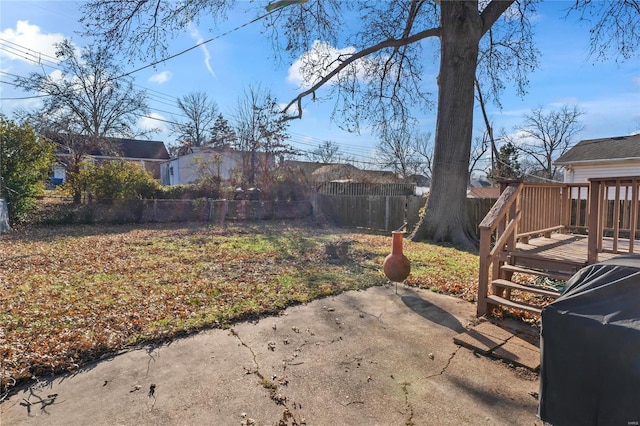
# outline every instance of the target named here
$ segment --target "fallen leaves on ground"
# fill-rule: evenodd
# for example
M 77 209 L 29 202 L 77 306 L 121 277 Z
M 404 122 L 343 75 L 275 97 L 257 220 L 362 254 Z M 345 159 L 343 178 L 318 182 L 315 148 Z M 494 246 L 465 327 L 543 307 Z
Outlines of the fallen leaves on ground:
M 264 222 L 251 224 L 240 223 L 217 226 L 193 224 L 174 224 L 24 228 L 0 238 L 0 398 L 13 385 L 28 378 L 77 370 L 89 361 L 102 358 L 132 345 L 161 341 L 208 327 L 224 327 L 236 321 L 276 312 L 290 305 L 353 289 L 360 289 L 386 282 L 381 272 L 381 265 L 391 246 L 391 236 L 320 227 L 301 222 Z M 405 241 L 405 253 L 412 262 L 412 274 L 405 283 L 473 300 L 476 292 L 477 256 L 448 247 Z M 326 256 L 325 245 L 337 239 L 350 242 L 347 259 L 331 259 Z

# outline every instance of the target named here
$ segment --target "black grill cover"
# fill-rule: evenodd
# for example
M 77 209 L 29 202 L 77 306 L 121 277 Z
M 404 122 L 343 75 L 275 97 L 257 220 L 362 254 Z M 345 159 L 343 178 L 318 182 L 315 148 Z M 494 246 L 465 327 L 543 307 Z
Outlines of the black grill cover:
M 542 420 L 557 426 L 574 425 L 640 425 L 640 255 L 626 255 L 583 268 L 570 279 L 562 296 L 542 310 L 541 347 L 541 357 L 539 415 Z

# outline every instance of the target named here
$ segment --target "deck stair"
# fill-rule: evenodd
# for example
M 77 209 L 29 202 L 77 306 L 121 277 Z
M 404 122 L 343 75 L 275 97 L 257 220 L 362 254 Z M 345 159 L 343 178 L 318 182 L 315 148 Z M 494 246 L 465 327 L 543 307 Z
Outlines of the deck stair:
M 524 293 L 531 293 L 540 296 L 556 299 L 560 296 L 561 292 L 551 288 L 546 288 L 530 285 L 522 284 L 511 281 L 514 273 L 536 276 L 557 280 L 566 281 L 573 275 L 569 272 L 544 269 L 536 269 L 518 265 L 507 264 L 503 264 L 500 269 L 500 277 L 491 282 L 491 294 L 487 296 L 487 301 L 490 305 L 501 306 L 508 308 L 521 310 L 539 315 L 542 312 L 540 308 L 520 301 L 512 300 L 512 289 Z
M 566 281 L 583 267 L 610 259 L 621 254 L 640 252 L 640 196 L 640 176 L 590 178 L 589 182 L 575 183 L 544 183 L 515 181 L 500 181 L 500 195 L 478 227 L 480 234 L 477 310 L 476 314 L 480 317 L 488 313 L 491 306 L 503 306 L 539 314 L 543 304 L 560 295 L 554 288 L 556 283 L 546 286 L 546 279 Z M 530 274 L 545 278 L 541 287 L 537 281 L 521 280 L 521 274 Z M 520 303 L 521 299 L 537 306 Z M 520 297 L 511 297 L 512 291 Z

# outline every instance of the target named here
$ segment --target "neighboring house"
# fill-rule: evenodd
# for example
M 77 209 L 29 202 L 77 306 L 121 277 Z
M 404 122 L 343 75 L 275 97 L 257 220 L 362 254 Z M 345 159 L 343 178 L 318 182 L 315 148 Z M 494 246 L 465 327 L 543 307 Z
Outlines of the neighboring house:
M 171 185 L 190 184 L 196 182 L 201 176 L 203 166 L 207 172 L 219 176 L 222 181 L 229 181 L 234 177 L 234 173 L 242 170 L 243 166 L 243 161 L 249 168 L 250 158 L 250 152 L 244 152 L 229 148 L 217 149 L 206 146 L 192 147 L 185 153 L 162 163 L 160 172 L 162 185 Z M 257 173 L 260 173 L 260 165 L 264 163 L 265 154 L 259 152 L 257 155 L 258 168 Z
M 564 183 L 580 183 L 587 182 L 591 178 L 599 178 L 633 176 L 640 176 L 640 134 L 635 135 L 598 139 L 584 140 L 579 142 L 556 160 L 555 164 L 565 168 Z
M 500 195 L 500 187 L 485 187 L 479 186 L 481 187 L 473 187 L 467 190 L 467 198 L 486 199 L 490 199 L 497 200 Z
M 347 181 L 361 183 L 369 183 L 373 184 L 378 183 L 382 184 L 395 183 L 406 183 L 406 181 L 398 177 L 397 174 L 391 171 L 377 170 L 363 170 L 345 162 L 344 164 L 328 164 L 322 165 L 314 171 L 311 176 L 314 183 L 320 183 L 334 181 Z
M 311 181 L 314 183 L 319 183 L 335 181 L 345 181 L 347 180 L 357 182 L 359 181 L 359 176 L 362 171 L 351 164 L 346 163 L 344 164 L 330 164 L 322 165 L 311 173 Z
M 472 188 L 487 188 L 492 186 L 491 182 L 481 177 L 472 177 L 470 180 L 469 187 Z
M 113 153 L 104 153 L 99 149 L 95 149 L 89 152 L 85 157 L 86 160 L 96 163 L 107 161 L 122 160 L 139 164 L 143 168 L 152 176 L 156 179 L 160 179 L 160 164 L 170 158 L 167 149 L 162 141 L 149 141 L 132 139 L 116 138 L 107 138 L 110 148 Z M 66 168 L 68 159 L 70 154 L 64 151 L 64 144 L 58 143 L 58 149 L 55 154 L 56 160 L 53 169 L 53 180 L 54 185 L 62 183 L 66 178 Z M 51 137 L 53 142 L 57 142 L 55 137 Z

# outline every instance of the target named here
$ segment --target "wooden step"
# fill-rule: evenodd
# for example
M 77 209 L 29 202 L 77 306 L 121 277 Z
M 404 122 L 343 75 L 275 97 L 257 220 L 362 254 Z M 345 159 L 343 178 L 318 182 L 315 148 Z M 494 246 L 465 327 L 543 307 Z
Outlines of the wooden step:
M 494 295 L 488 295 L 486 298 L 488 304 L 493 305 L 503 306 L 509 308 L 517 309 L 529 312 L 534 314 L 541 315 L 541 309 L 524 303 L 513 301 Z
M 518 284 L 507 280 L 501 279 L 497 279 L 491 282 L 493 293 L 496 293 L 496 288 L 500 288 L 518 290 L 524 292 L 528 292 L 556 299 L 561 296 L 560 292 L 555 291 L 541 288 L 537 287 L 529 286 Z
M 557 280 L 565 281 L 571 278 L 573 275 L 567 272 L 557 271 L 545 271 L 536 269 L 528 268 L 521 266 L 505 264 L 501 266 L 501 270 L 518 273 L 524 274 L 535 275 Z
M 525 252 L 516 250 L 516 251 L 509 252 L 510 263 L 516 265 L 523 267 L 541 270 L 558 271 L 558 272 L 572 275 L 573 274 L 588 264 L 585 260 L 583 261 L 555 258 L 532 252 Z

